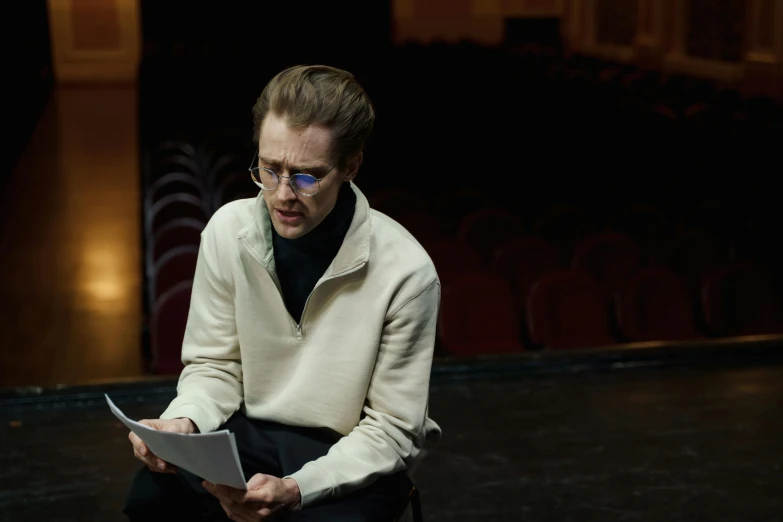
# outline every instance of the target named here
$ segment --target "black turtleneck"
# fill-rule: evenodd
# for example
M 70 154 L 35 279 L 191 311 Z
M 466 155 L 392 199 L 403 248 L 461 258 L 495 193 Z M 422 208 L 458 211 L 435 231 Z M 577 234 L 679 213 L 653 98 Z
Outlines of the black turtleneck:
M 356 197 L 349 183 L 345 182 L 341 188 L 334 208 L 317 227 L 300 238 L 288 239 L 279 236 L 272 226 L 274 252 L 277 276 L 280 282 L 284 302 L 291 316 L 299 323 L 307 299 L 317 282 L 321 278 L 339 250 L 351 223 L 354 213 Z

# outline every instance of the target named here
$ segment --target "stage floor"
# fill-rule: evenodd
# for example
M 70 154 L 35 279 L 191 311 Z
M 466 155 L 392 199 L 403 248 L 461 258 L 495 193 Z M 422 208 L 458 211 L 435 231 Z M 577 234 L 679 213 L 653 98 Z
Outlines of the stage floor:
M 783 521 L 783 366 L 771 365 L 764 367 L 726 368 L 662 368 L 594 373 L 485 377 L 465 380 L 435 379 L 431 397 L 431 415 L 444 429 L 444 439 L 414 473 L 421 492 L 426 521 L 600 521 L 651 522 L 684 520 L 766 522 Z M 116 421 L 98 394 L 73 402 L 33 402 L 0 407 L 0 521 L 120 521 L 124 493 L 137 466 L 127 440 L 127 430 Z M 132 419 L 157 416 L 173 395 L 172 387 L 149 384 L 128 390 L 110 389 L 117 402 Z

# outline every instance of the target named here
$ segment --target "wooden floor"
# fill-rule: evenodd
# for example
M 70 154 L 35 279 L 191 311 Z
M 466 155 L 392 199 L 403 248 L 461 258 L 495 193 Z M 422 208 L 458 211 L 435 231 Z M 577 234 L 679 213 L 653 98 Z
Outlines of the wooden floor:
M 69 384 L 137 376 L 143 372 L 140 344 L 141 319 L 140 214 L 136 91 L 129 89 L 64 89 L 54 91 L 49 104 L 4 193 L 0 197 L 0 304 L 0 387 Z

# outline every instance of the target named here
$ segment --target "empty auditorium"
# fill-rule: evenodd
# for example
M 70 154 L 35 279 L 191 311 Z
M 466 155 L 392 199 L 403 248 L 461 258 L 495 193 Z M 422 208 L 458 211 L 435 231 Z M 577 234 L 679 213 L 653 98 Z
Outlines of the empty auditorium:
M 783 172 L 783 0 L 345 0 L 339 1 L 29 0 L 14 3 L 3 33 L 7 109 L 0 175 L 0 522 L 168 521 L 449 522 L 783 522 L 783 191 L 776 180 Z

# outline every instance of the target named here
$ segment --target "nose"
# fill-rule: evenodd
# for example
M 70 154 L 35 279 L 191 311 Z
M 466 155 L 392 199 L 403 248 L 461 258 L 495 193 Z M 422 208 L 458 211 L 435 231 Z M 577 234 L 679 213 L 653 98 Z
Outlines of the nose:
M 277 189 L 277 196 L 278 200 L 283 201 L 291 201 L 297 199 L 297 196 L 291 185 L 291 178 L 280 178 Z

